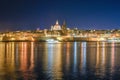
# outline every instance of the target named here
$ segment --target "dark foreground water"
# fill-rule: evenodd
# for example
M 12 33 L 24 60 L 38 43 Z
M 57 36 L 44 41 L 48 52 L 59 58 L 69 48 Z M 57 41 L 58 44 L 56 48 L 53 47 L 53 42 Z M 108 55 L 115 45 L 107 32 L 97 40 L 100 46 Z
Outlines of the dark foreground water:
M 73 42 L 55 43 L 35 42 L 0 42 L 0 80 L 120 80 L 120 43 L 116 43 L 112 42 L 113 43 L 99 42 Z

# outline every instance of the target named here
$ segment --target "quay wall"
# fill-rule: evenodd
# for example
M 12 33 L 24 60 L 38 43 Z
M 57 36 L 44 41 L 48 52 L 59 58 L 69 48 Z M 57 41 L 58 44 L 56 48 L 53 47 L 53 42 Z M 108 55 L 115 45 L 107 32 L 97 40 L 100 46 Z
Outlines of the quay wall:
M 0 41 L 43 41 L 52 40 L 50 39 L 62 42 L 67 41 L 104 41 L 108 40 L 105 38 L 101 38 L 103 39 L 99 38 L 87 37 L 74 37 L 60 36 L 56 36 L 58 37 L 52 36 L 54 37 L 34 37 L 22 39 L 20 37 L 19 39 L 17 38 L 10 37 L 4 38 L 0 38 Z

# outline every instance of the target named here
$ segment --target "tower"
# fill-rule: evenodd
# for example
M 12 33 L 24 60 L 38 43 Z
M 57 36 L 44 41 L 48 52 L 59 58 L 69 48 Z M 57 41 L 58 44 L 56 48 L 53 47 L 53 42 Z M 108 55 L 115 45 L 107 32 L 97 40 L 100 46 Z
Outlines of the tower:
M 67 29 L 66 22 L 64 21 L 62 26 L 62 30 L 66 30 Z

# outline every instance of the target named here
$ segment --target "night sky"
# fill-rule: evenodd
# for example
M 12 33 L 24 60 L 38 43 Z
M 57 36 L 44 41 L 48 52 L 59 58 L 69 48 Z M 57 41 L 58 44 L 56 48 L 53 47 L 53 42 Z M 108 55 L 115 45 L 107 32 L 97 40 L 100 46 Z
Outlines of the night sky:
M 47 28 L 48 29 L 52 26 L 50 25 L 54 25 L 57 19 L 59 22 L 61 26 L 64 20 L 65 20 L 68 27 L 70 28 L 74 28 L 76 27 L 80 29 L 120 29 L 120 1 L 118 0 L 0 0 L 0 31 L 19 30 L 32 30 L 38 28 L 43 29 Z

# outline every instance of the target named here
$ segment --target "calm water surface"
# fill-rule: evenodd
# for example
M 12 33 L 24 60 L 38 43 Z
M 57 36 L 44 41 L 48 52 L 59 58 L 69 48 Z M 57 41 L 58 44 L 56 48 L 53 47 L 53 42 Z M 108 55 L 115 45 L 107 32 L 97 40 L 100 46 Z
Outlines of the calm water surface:
M 0 42 L 0 80 L 120 80 L 120 43 L 116 43 L 112 42 L 111 43 L 105 42 L 66 42 L 56 43 L 36 42 Z

